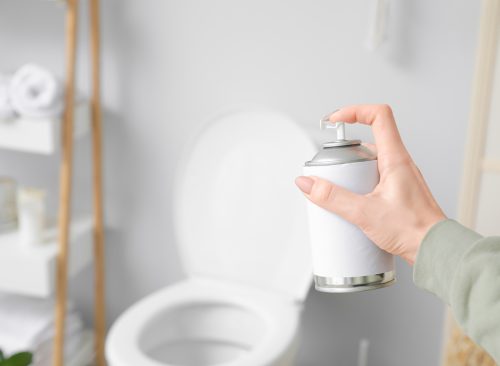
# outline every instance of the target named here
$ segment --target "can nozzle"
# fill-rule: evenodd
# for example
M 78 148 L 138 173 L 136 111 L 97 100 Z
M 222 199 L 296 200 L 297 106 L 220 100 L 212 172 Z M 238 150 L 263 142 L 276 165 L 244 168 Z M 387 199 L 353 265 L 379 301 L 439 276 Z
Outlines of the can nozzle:
M 336 129 L 337 139 L 335 140 L 340 141 L 345 140 L 345 126 L 344 122 L 332 122 L 327 119 L 324 118 L 320 120 L 320 129 Z

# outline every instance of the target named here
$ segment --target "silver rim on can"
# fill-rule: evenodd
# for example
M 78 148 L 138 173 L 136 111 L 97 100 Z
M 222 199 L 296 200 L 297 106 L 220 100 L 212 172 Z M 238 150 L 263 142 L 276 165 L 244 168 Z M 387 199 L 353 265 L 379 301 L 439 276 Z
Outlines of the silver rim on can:
M 389 286 L 396 282 L 394 271 L 370 275 L 354 277 L 325 277 L 314 275 L 315 289 L 322 292 L 333 293 L 357 292 L 381 288 Z

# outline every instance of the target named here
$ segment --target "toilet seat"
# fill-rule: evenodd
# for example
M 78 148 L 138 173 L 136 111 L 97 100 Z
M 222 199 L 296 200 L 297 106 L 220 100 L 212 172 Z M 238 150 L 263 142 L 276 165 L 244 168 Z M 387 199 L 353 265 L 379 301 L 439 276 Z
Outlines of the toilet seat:
M 200 134 L 191 142 L 178 167 L 173 197 L 174 231 L 176 242 L 183 268 L 189 276 L 214 278 L 253 286 L 281 293 L 303 302 L 310 287 L 312 276 L 305 199 L 293 182 L 295 178 L 303 173 L 303 164 L 314 154 L 315 148 L 310 138 L 295 121 L 281 114 L 264 110 L 255 110 L 226 114 L 206 124 Z
M 187 279 L 149 295 L 129 308 L 114 325 L 109 333 L 106 354 L 110 365 L 172 366 L 180 364 L 156 360 L 150 354 L 151 349 L 168 346 L 167 342 L 174 343 L 180 339 L 184 339 L 182 327 L 175 329 L 175 312 L 173 318 L 165 315 L 178 309 L 185 309 L 190 306 L 220 306 L 227 314 L 227 308 L 231 307 L 242 312 L 242 320 L 248 314 L 246 325 L 251 327 L 256 319 L 262 320 L 262 334 L 257 334 L 255 339 L 243 339 L 242 342 L 248 344 L 249 350 L 232 359 L 208 364 L 212 366 L 251 366 L 272 364 L 273 360 L 295 345 L 294 339 L 299 323 L 299 312 L 296 304 L 272 293 L 255 288 L 231 284 L 209 279 Z M 251 330 L 242 329 L 242 323 L 236 324 L 227 323 L 207 324 L 207 329 L 193 337 L 198 339 L 209 336 L 206 332 L 216 334 L 228 327 L 237 326 L 236 331 L 244 337 L 251 337 Z M 198 323 L 196 331 L 201 328 Z M 217 329 L 211 329 L 213 324 Z M 144 339 L 146 333 L 148 339 Z M 166 342 L 162 341 L 162 336 Z

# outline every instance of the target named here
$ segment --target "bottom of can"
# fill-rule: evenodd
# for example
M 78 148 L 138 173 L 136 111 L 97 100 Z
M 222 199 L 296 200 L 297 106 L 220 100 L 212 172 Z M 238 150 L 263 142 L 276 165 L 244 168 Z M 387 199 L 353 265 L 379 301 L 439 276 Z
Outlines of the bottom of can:
M 390 286 L 396 282 L 394 271 L 371 275 L 355 277 L 325 277 L 314 275 L 315 288 L 317 291 L 331 293 L 342 293 L 366 291 Z

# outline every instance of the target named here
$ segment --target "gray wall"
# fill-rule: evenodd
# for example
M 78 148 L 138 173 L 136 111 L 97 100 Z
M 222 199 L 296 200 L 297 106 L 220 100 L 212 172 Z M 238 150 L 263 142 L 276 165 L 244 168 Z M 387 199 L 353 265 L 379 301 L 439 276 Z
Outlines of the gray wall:
M 438 200 L 449 216 L 455 215 L 478 25 L 479 1 L 407 0 L 392 1 L 389 41 L 376 53 L 367 52 L 364 47 L 372 1 L 282 1 L 258 0 L 237 2 L 228 0 L 200 1 L 104 0 L 103 35 L 104 39 L 105 173 L 106 213 L 108 230 L 107 251 L 107 291 L 110 322 L 137 299 L 182 277 L 172 232 L 171 191 L 177 160 L 192 131 L 211 116 L 234 105 L 251 104 L 272 108 L 291 116 L 313 132 L 321 115 L 344 104 L 385 102 L 393 105 L 403 138 Z M 443 307 L 434 297 L 415 288 L 411 280 L 411 269 L 404 263 L 398 263 L 399 279 L 397 285 L 380 291 L 348 295 L 325 295 L 311 291 L 305 305 L 303 338 L 299 365 L 354 365 L 358 341 L 364 337 L 370 339 L 369 365 L 437 365 L 442 331 Z M 43 1 L 21 0 L 0 1 L 0 70 L 10 70 L 29 60 L 40 62 L 61 73 L 63 62 L 63 19 L 61 9 Z M 1 151 L 0 156 L 0 173 L 13 175 L 23 183 L 51 186 L 51 208 L 55 207 L 57 176 L 57 159 Z M 76 150 L 77 159 L 75 206 L 78 211 L 89 209 L 88 140 L 82 140 Z M 90 269 L 71 282 L 73 297 L 90 323 L 92 316 L 92 273 Z M 83 45 L 80 59 L 82 90 L 87 90 L 86 76 L 87 56 Z M 358 135 L 370 139 L 369 130 L 358 127 Z

